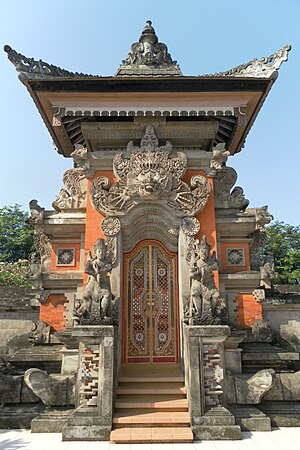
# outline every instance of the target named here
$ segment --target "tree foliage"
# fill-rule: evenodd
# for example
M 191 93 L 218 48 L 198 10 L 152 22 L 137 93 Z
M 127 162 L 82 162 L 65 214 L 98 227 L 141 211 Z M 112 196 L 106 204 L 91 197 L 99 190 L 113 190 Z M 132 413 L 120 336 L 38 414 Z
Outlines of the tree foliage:
M 294 226 L 277 221 L 265 228 L 267 238 L 264 250 L 273 254 L 274 258 L 275 270 L 277 275 L 274 281 L 277 284 L 300 284 L 300 226 Z
M 0 286 L 31 286 L 31 284 L 27 277 L 27 274 L 29 270 L 29 265 L 28 260 L 20 260 L 10 263 L 0 262 Z
M 21 260 L 28 259 L 29 254 L 33 251 L 33 231 L 30 226 L 25 222 L 28 217 L 28 213 L 22 211 L 20 205 L 17 204 L 12 206 L 5 206 L 0 209 L 0 262 L 12 263 Z

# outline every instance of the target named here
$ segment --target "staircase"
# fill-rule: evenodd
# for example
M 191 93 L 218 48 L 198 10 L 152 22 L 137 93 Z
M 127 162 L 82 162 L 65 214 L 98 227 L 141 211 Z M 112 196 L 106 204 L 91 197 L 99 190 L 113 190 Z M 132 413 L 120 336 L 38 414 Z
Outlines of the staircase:
M 179 365 L 169 364 L 152 365 L 148 364 L 123 365 L 119 379 L 113 424 L 110 441 L 114 443 L 150 443 L 179 442 L 193 442 L 193 437 L 190 424 L 184 379 L 180 374 Z

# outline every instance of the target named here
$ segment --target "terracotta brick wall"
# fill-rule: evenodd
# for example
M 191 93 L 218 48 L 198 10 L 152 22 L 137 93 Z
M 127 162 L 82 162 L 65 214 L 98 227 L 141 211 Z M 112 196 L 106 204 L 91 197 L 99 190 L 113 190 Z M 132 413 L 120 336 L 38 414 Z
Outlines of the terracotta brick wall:
M 242 328 L 249 327 L 258 319 L 262 319 L 262 304 L 256 300 L 252 294 L 238 294 L 236 298 L 236 306 L 235 310 L 236 312 L 236 322 L 238 327 Z
M 66 297 L 62 294 L 50 294 L 46 302 L 41 304 L 40 309 L 40 320 L 44 321 L 49 325 L 56 331 L 63 331 L 66 320 L 64 316 L 66 309 L 65 305 L 64 305 L 67 301 Z

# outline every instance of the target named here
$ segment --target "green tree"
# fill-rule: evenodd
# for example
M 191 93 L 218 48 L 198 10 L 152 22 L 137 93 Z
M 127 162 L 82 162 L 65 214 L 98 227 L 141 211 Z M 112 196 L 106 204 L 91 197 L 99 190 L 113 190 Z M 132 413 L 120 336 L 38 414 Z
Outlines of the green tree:
M 17 204 L 12 206 L 5 206 L 0 209 L 0 262 L 7 262 L 12 263 L 21 260 L 28 259 L 30 252 L 34 250 L 33 243 L 33 231 L 26 221 L 28 217 L 28 213 L 21 210 L 21 206 Z
M 267 238 L 264 250 L 265 253 L 272 253 L 274 257 L 275 270 L 277 274 L 276 278 L 274 279 L 274 283 L 279 284 L 300 284 L 300 226 L 293 226 L 282 222 L 276 221 L 265 228 Z

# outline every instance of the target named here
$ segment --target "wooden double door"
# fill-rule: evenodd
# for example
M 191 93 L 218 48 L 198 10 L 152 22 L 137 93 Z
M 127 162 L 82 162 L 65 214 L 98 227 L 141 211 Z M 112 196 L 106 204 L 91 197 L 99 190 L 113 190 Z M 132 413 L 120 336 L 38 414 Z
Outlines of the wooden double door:
M 141 241 L 130 253 L 124 254 L 124 292 L 123 315 L 123 363 L 139 363 L 178 362 L 179 335 L 178 318 L 177 267 L 177 254 L 167 251 L 160 242 L 152 240 Z

